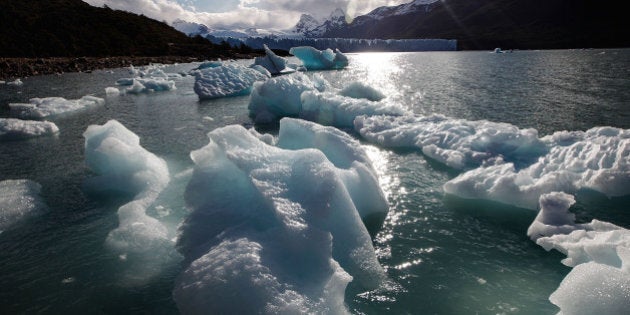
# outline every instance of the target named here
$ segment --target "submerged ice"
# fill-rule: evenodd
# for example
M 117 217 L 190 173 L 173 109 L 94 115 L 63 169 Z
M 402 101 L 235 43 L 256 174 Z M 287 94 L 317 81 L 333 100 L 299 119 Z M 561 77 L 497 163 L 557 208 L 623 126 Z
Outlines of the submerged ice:
M 21 179 L 23 180 L 8 180 L 0 181 L 0 233 L 1 233 L 20 221 L 46 211 L 47 207 L 40 195 L 41 191 L 41 185 L 33 181 Z
M 188 264 L 175 283 L 174 298 L 182 313 L 345 313 L 344 294 L 346 285 L 353 280 L 366 289 L 376 288 L 385 276 L 377 260 L 368 232 L 361 219 L 362 215 L 387 212 L 387 205 L 368 159 L 356 141 L 334 129 L 299 120 L 281 120 L 279 139 L 265 139 L 278 145 L 270 145 L 260 140 L 260 135 L 236 125 L 216 129 L 208 134 L 211 143 L 191 154 L 195 168 L 186 192 L 186 201 L 192 212 L 181 226 L 178 247 Z M 374 204 L 363 202 L 367 196 Z

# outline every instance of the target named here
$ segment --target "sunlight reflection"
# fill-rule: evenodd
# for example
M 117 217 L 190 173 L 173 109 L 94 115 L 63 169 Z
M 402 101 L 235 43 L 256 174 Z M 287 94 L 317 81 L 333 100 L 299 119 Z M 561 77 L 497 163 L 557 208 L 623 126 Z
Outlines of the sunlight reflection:
M 402 71 L 401 67 L 397 62 L 399 54 L 397 53 L 363 53 L 361 54 L 353 55 L 351 64 L 353 69 L 359 75 L 356 77 L 364 78 L 363 82 L 378 89 L 388 96 L 400 94 L 400 87 L 397 86 L 394 77 Z

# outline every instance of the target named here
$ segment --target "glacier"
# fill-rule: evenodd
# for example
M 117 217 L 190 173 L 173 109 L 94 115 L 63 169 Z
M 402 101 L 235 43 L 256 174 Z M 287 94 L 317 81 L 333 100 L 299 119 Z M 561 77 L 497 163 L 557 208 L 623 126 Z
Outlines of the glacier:
M 360 211 L 365 215 L 388 212 L 387 204 L 372 172 L 372 167 L 357 142 L 342 132 L 301 120 L 283 119 L 280 123 L 280 133 L 277 139 L 264 138 L 278 145 L 274 146 L 259 140 L 259 134 L 236 125 L 215 129 L 208 134 L 210 141 L 208 145 L 190 154 L 196 166 L 185 193 L 186 202 L 191 211 L 181 226 L 177 246 L 185 258 L 186 268 L 176 279 L 173 296 L 181 312 L 189 314 L 222 313 L 349 313 L 344 304 L 344 294 L 347 284 L 352 281 L 367 289 L 375 289 L 386 277 L 376 257 L 368 231 L 362 221 Z M 362 198 L 379 199 L 377 204 L 367 204 Z
M 45 212 L 48 208 L 41 196 L 41 185 L 33 181 L 24 179 L 18 180 L 6 180 L 0 181 L 0 233 L 10 228 L 21 221 Z
M 25 139 L 32 137 L 53 135 L 58 133 L 59 129 L 55 123 L 46 121 L 39 121 L 25 120 L 10 118 L 0 118 L 0 141 Z
M 101 105 L 105 103 L 104 99 L 90 95 L 86 95 L 79 99 L 75 100 L 70 100 L 60 97 L 32 98 L 30 99 L 30 103 L 9 103 L 11 114 L 24 119 L 41 119 L 51 116 L 64 114 L 84 109 Z
M 211 68 L 206 68 L 195 72 L 195 79 L 194 90 L 200 99 L 210 99 L 223 97 L 248 95 L 251 91 L 253 86 L 256 81 L 265 81 L 271 76 L 267 70 L 258 68 L 250 68 L 237 64 L 225 64 L 220 66 Z
M 574 196 L 561 192 L 552 192 L 541 196 L 539 201 L 540 211 L 528 231 L 528 235 L 539 245 L 546 250 L 556 249 L 568 257 L 561 262 L 574 269 L 564 278 L 556 291 L 551 294 L 549 300 L 561 309 L 560 314 L 622 314 L 630 308 L 630 231 L 622 227 L 594 219 L 589 223 L 575 224 L 575 216 L 568 210 L 575 202 Z
M 342 69 L 349 65 L 347 56 L 342 53 L 337 49 L 334 51 L 329 48 L 324 50 L 319 50 L 309 46 L 299 46 L 290 48 L 289 53 L 300 59 L 306 69 L 310 71 L 315 70 Z

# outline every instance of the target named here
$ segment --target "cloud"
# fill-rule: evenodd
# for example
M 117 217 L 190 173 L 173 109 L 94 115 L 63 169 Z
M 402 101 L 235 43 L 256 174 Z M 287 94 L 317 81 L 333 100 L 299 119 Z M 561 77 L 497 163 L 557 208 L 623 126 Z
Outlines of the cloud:
M 385 5 L 395 5 L 411 1 L 412 0 L 320 0 L 316 1 L 308 0 L 176 0 L 83 0 L 91 5 L 98 6 L 106 5 L 114 9 L 123 10 L 147 16 L 154 19 L 170 23 L 177 19 L 201 23 L 213 28 L 222 28 L 231 29 L 252 27 L 270 29 L 286 29 L 294 26 L 302 13 L 308 13 L 320 17 L 328 16 L 336 8 L 340 8 L 347 12 L 349 16 L 353 17 L 357 15 L 366 13 L 377 7 Z

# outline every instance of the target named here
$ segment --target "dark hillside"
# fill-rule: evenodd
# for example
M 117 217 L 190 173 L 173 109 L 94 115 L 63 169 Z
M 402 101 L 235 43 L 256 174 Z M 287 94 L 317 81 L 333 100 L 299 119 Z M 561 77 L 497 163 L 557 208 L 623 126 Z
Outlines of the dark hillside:
M 141 15 L 104 8 L 94 7 L 80 0 L 0 0 L 0 57 L 73 57 L 86 56 L 95 57 L 118 56 L 164 56 L 168 55 L 183 56 L 215 57 L 227 53 L 203 38 L 190 38 L 172 28 L 164 23 L 153 20 Z

